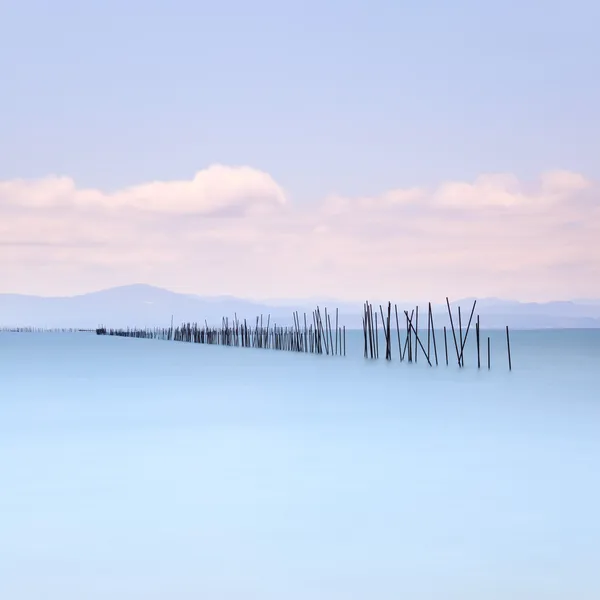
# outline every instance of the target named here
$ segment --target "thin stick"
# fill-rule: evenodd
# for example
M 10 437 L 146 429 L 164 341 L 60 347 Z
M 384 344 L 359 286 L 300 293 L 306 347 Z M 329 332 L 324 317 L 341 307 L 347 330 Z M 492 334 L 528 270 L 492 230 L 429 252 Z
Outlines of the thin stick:
M 416 308 L 415 323 L 415 325 L 413 329 L 418 342 L 418 330 L 419 312 L 419 308 L 417 304 Z M 414 354 L 414 362 L 417 363 L 418 347 L 417 343 L 416 345 L 415 343 Z M 411 321 L 411 325 L 412 327 L 412 323 Z
M 506 328 L 507 347 L 508 357 L 509 370 L 512 370 L 511 352 L 510 348 L 510 344 L 509 329 L 507 325 Z
M 336 308 L 336 317 L 335 324 L 336 330 L 335 349 L 335 354 L 338 355 L 338 325 L 339 327 L 338 320 L 338 308 Z
M 421 341 L 418 336 L 413 326 L 413 330 L 415 333 L 416 340 L 421 347 L 422 350 L 425 355 L 427 360 L 429 364 L 429 366 L 432 366 L 430 361 L 426 354 L 426 352 Z M 405 313 L 408 317 L 408 314 L 405 310 Z M 411 328 L 412 326 L 412 321 L 411 323 Z
M 386 360 L 387 358 L 387 330 L 383 312 L 381 304 L 380 306 L 381 319 L 384 335 L 384 336 L 386 343 Z
M 306 312 L 304 312 L 304 341 L 305 353 L 308 353 L 309 349 L 308 348 L 308 330 L 307 323 Z
M 465 366 L 463 365 L 462 354 L 463 342 L 462 327 L 461 308 L 459 305 L 458 309 L 459 329 L 459 335 L 461 352 L 459 356 L 459 365 L 461 366 Z
M 329 338 L 327 328 L 327 319 L 324 324 L 319 310 L 318 308 L 318 314 L 321 327 L 321 330 L 325 345 L 325 349 L 326 355 L 329 355 Z M 325 316 L 328 314 L 325 307 L 324 312 Z
M 268 346 L 269 325 L 270 323 L 270 314 L 268 314 L 268 316 L 266 330 L 265 346 Z
M 401 343 L 398 315 L 397 309 L 397 305 L 395 303 L 395 314 L 397 330 L 397 334 L 399 351 L 400 360 L 402 363 L 403 357 Z
M 329 337 L 328 320 L 328 316 L 327 309 L 328 308 L 324 307 L 324 328 L 325 338 L 327 342 L 327 354 L 329 354 Z M 333 353 L 333 349 L 331 349 L 332 351 Z
M 388 313 L 387 324 L 386 322 L 382 308 L 380 304 L 380 309 L 384 333 L 386 344 L 386 354 L 385 356 L 386 360 L 390 360 L 391 356 L 390 349 L 390 318 L 391 303 L 388 304 Z
M 374 319 L 373 312 L 373 308 L 371 304 L 369 304 L 369 309 L 371 324 L 371 334 L 373 338 L 373 351 L 372 358 L 376 359 L 378 354 L 377 345 L 378 340 L 377 323 L 376 313 Z
M 447 304 L 453 336 L 459 367 L 461 366 L 459 355 L 458 346 L 456 338 L 456 334 L 453 322 L 452 313 L 451 311 L 449 301 L 447 296 L 446 298 Z
M 372 322 L 370 305 L 367 300 L 366 307 L 366 317 L 369 336 L 369 343 L 370 357 L 372 360 L 374 356 Z
M 431 304 L 429 301 L 428 306 L 428 313 L 427 334 L 427 354 L 428 358 L 430 357 L 431 343 L 431 334 L 430 330 L 432 314 L 431 308 Z
M 320 313 L 320 309 L 317 305 L 316 316 L 317 316 L 318 334 L 319 338 L 320 354 L 324 353 L 323 352 L 323 344 L 327 353 L 327 340 L 325 336 L 324 337 L 324 332 L 323 325 Z
M 464 350 L 466 343 L 470 327 L 474 312 L 476 304 L 476 299 L 473 304 L 466 331 L 464 339 L 465 340 L 461 342 L 461 350 L 460 357 L 462 366 L 464 366 Z
M 477 356 L 477 361 L 478 369 L 482 368 L 481 367 L 480 356 L 480 326 L 479 315 L 477 316 L 476 325 L 476 334 Z
M 414 308 L 411 312 L 410 319 L 409 318 L 406 310 L 405 312 L 407 324 L 407 334 L 404 351 L 405 355 L 408 349 L 408 362 L 412 362 L 412 328 L 409 326 L 412 321 L 414 313 Z
M 445 351 L 446 361 L 446 365 L 447 367 L 449 363 L 448 356 L 448 350 L 447 337 L 447 333 L 446 326 L 444 326 L 444 339 Z
M 387 326 L 387 337 L 386 360 L 392 360 L 391 329 L 391 302 L 388 302 Z
M 432 310 L 431 312 L 431 308 L 430 311 L 431 327 L 433 342 L 434 352 L 436 364 L 436 366 L 438 365 L 438 361 L 437 346 L 436 342 L 435 329 Z
M 487 353 L 488 367 L 488 371 L 491 367 L 491 353 L 490 342 L 490 338 L 488 335 L 487 342 Z
M 374 315 L 375 319 L 375 350 L 376 356 L 374 357 L 378 359 L 379 355 L 379 351 L 378 330 L 378 325 L 377 314 L 376 311 Z

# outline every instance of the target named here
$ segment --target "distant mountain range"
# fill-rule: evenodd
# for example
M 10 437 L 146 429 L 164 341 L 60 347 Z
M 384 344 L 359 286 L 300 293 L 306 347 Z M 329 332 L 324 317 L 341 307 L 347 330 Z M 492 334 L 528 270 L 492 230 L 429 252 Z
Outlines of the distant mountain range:
M 299 310 L 301 321 L 306 310 L 310 322 L 312 312 L 318 303 L 322 312 L 325 305 L 329 310 L 338 308 L 340 323 L 349 328 L 361 328 L 362 308 L 359 303 L 311 300 L 256 302 L 228 296 L 216 297 L 204 297 L 177 293 L 153 286 L 139 284 L 119 287 L 72 297 L 44 297 L 14 294 L 0 294 L 0 327 L 28 326 L 53 328 L 60 327 L 94 328 L 101 324 L 111 327 L 169 325 L 172 314 L 176 324 L 195 321 L 218 325 L 223 317 L 245 319 L 254 324 L 257 316 L 263 315 L 264 321 L 270 314 L 270 322 L 283 325 L 292 323 L 292 310 Z M 506 325 L 516 329 L 570 328 L 600 328 L 600 300 L 581 300 L 540 303 L 523 303 L 515 301 L 488 298 L 477 300 L 476 314 L 480 315 L 482 328 L 500 328 Z M 446 306 L 437 305 L 433 307 L 436 325 L 440 327 L 449 324 Z M 455 310 L 460 304 L 464 325 L 468 320 L 474 300 L 467 298 L 452 303 Z M 398 304 L 398 310 L 412 309 L 415 303 Z M 426 305 L 420 307 L 422 323 L 426 324 Z M 373 306 L 379 308 L 379 303 L 373 302 Z

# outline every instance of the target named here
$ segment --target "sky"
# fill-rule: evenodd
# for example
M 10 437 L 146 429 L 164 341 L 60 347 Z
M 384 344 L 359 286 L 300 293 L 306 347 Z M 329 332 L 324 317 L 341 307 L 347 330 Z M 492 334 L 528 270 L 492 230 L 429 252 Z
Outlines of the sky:
M 490 296 L 537 301 L 600 297 L 600 120 L 600 5 L 592 0 L 483 2 L 306 0 L 302 3 L 222 1 L 0 1 L 0 291 L 62 296 L 140 281 L 187 293 L 230 294 L 251 298 L 328 296 L 351 300 L 373 297 L 440 299 L 446 296 Z

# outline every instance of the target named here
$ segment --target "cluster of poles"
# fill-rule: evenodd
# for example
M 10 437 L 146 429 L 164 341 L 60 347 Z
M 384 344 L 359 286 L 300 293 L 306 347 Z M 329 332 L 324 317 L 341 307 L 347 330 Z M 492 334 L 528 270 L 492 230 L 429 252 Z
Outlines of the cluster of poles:
M 220 327 L 187 322 L 175 327 L 171 318 L 171 327 L 109 329 L 103 326 L 96 329 L 96 334 L 103 335 L 251 348 L 258 348 L 336 356 L 346 356 L 346 327 L 339 324 L 339 310 L 335 309 L 335 316 L 325 308 L 323 314 L 318 306 L 312 312 L 312 321 L 304 312 L 302 321 L 297 310 L 293 314 L 293 326 L 279 326 L 272 322 L 269 314 L 265 320 L 261 314 L 251 325 L 246 320 L 223 318 Z M 363 304 L 362 326 L 364 358 L 378 360 L 380 347 L 379 335 L 382 329 L 385 349 L 385 359 L 391 362 L 393 346 L 397 343 L 399 360 L 416 364 L 421 357 L 430 366 L 438 365 L 444 358 L 446 365 L 455 360 L 460 368 L 465 367 L 465 350 L 469 334 L 474 327 L 477 356 L 477 368 L 482 367 L 482 351 L 487 354 L 487 368 L 491 369 L 491 338 L 481 341 L 480 316 L 475 314 L 476 300 L 472 305 L 467 323 L 463 325 L 463 316 L 460 305 L 455 315 L 446 297 L 450 329 L 443 327 L 443 353 L 438 351 L 438 342 L 431 303 L 428 303 L 426 326 L 419 322 L 419 306 L 399 313 L 397 305 L 388 302 L 386 308 L 380 304 L 378 312 L 368 301 Z M 56 332 L 69 333 L 91 331 L 86 329 L 66 328 L 47 329 L 30 327 L 0 328 L 1 332 Z M 513 369 L 512 364 L 509 329 L 507 325 L 506 330 L 506 345 L 509 371 Z M 456 356 L 451 358 L 453 347 Z
M 405 309 L 403 316 L 399 317 L 397 305 L 394 305 L 395 326 L 400 361 L 417 362 L 420 351 L 429 366 L 438 365 L 438 352 L 432 305 L 428 303 L 426 334 L 426 342 L 423 333 L 419 334 L 419 307 L 417 306 L 409 312 Z M 448 297 L 446 302 L 457 363 L 460 368 L 464 367 L 465 348 L 476 308 L 476 300 L 473 304 L 466 327 L 463 331 L 463 319 L 460 305 L 457 315 L 453 314 Z M 364 358 L 379 359 L 379 336 L 378 313 L 367 300 L 363 306 L 363 318 Z M 392 305 L 389 301 L 386 312 L 381 304 L 379 310 L 385 345 L 385 359 L 391 361 L 393 341 Z M 481 341 L 480 318 L 477 314 L 475 324 L 475 330 L 477 354 L 477 366 L 481 369 Z M 445 358 L 445 365 L 449 364 L 448 336 L 447 327 L 443 326 L 443 331 Z M 512 364 L 509 329 L 506 325 L 506 335 L 508 366 L 512 371 Z M 487 336 L 487 368 L 491 369 L 491 338 Z M 403 343 L 400 325 L 400 321 L 405 322 L 406 331 Z
M 151 339 L 252 348 L 258 348 L 307 353 L 346 356 L 346 327 L 339 325 L 339 310 L 335 310 L 335 327 L 332 327 L 332 316 L 325 307 L 323 315 L 318 306 L 312 313 L 312 324 L 308 322 L 307 314 L 304 313 L 302 323 L 298 311 L 293 313 L 294 326 L 281 327 L 271 323 L 270 315 L 264 320 L 262 315 L 256 318 L 256 322 L 248 326 L 247 320 L 239 320 L 236 314 L 231 322 L 227 317 L 222 319 L 221 327 L 210 327 L 206 321 L 203 326 L 196 323 L 184 323 L 174 328 L 172 319 L 170 328 L 146 328 L 108 329 L 102 326 L 95 331 L 99 335 L 105 335 Z

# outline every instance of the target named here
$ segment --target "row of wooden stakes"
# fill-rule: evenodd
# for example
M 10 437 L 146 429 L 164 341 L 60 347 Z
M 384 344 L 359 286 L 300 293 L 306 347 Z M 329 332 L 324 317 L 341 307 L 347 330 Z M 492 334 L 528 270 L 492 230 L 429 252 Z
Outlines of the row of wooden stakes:
M 95 332 L 99 335 L 106 335 L 188 342 L 192 343 L 211 344 L 251 348 L 260 348 L 307 353 L 346 356 L 346 327 L 339 325 L 339 310 L 335 310 L 335 329 L 332 325 L 331 314 L 325 309 L 323 314 L 318 306 L 312 313 L 312 324 L 308 323 L 307 316 L 304 312 L 302 323 L 298 311 L 293 313 L 294 325 L 284 327 L 270 324 L 270 315 L 264 320 L 262 315 L 256 318 L 256 323 L 249 326 L 246 320 L 240 321 L 235 314 L 233 321 L 226 318 L 222 319 L 221 327 L 210 327 L 206 321 L 203 326 L 196 323 L 187 323 L 174 327 L 172 322 L 170 328 L 145 328 L 109 329 L 100 326 Z
M 417 306 L 409 312 L 405 309 L 403 317 L 399 318 L 397 305 L 394 305 L 394 311 L 399 357 L 401 361 L 418 362 L 419 349 L 430 366 L 438 365 L 438 354 L 433 312 L 431 303 L 428 303 L 426 334 L 426 343 L 419 335 L 419 307 Z M 379 337 L 378 314 L 367 300 L 363 307 L 363 316 L 364 358 L 379 359 Z M 473 303 L 468 322 L 463 336 L 463 322 L 460 305 L 458 309 L 456 328 L 453 312 L 447 297 L 446 302 L 451 328 L 453 344 L 456 352 L 456 359 L 459 367 L 464 367 L 465 349 L 476 306 L 476 299 Z M 386 312 L 380 304 L 379 309 L 385 345 L 385 360 L 392 360 L 392 305 L 389 301 Z M 476 315 L 475 330 L 477 354 L 477 366 L 481 369 L 481 349 L 480 318 Z M 512 362 L 509 329 L 506 325 L 506 335 L 508 366 L 512 371 Z M 448 338 L 447 327 L 443 326 L 445 364 L 449 364 Z M 491 369 L 491 338 L 487 336 L 487 368 Z M 406 332 L 402 343 L 400 323 L 404 319 Z
M 174 328 L 172 317 L 170 327 L 111 329 L 101 326 L 94 331 L 100 335 L 166 340 L 250 348 L 260 348 L 336 356 L 346 356 L 346 327 L 339 324 L 339 310 L 335 309 L 335 316 L 325 308 L 323 312 L 318 306 L 312 312 L 312 320 L 310 324 L 305 312 L 301 321 L 298 311 L 293 312 L 293 326 L 272 326 L 270 314 L 265 320 L 261 314 L 250 326 L 246 320 L 223 318 L 220 327 L 187 322 Z M 391 361 L 395 337 L 397 341 L 399 360 L 417 364 L 420 356 L 431 366 L 439 364 L 438 347 L 432 304 L 428 303 L 427 326 L 419 325 L 419 306 L 399 314 L 397 306 L 388 301 L 386 310 L 381 304 L 377 312 L 368 301 L 363 304 L 362 326 L 364 358 L 378 359 L 380 347 L 379 339 L 380 325 L 383 332 L 386 360 Z M 477 301 L 473 302 L 467 325 L 463 328 L 463 317 L 460 305 L 456 316 L 452 310 L 448 298 L 446 298 L 450 327 L 450 332 L 443 326 L 443 341 L 446 366 L 450 363 L 449 339 L 451 331 L 450 347 L 454 347 L 457 363 L 460 368 L 465 367 L 465 349 L 472 327 Z M 70 328 L 48 329 L 22 327 L 0 329 L 0 331 L 21 332 L 58 332 L 71 333 L 91 330 Z M 477 314 L 474 324 L 477 354 L 477 367 L 482 368 L 480 318 Z M 513 369 L 512 364 L 509 329 L 507 325 L 506 330 L 506 345 L 509 371 Z M 487 336 L 487 367 L 491 369 L 491 338 Z

